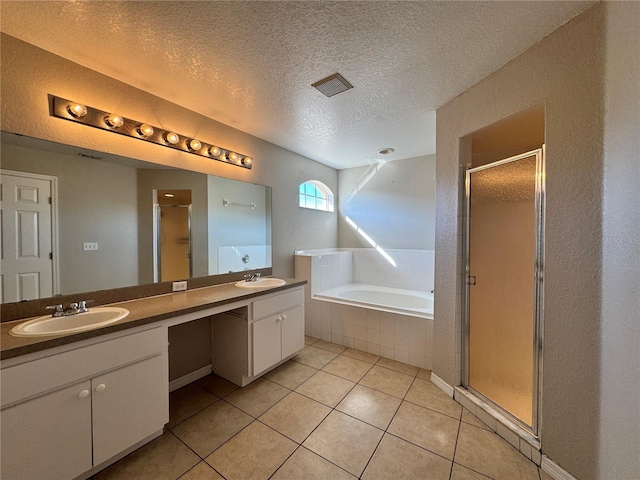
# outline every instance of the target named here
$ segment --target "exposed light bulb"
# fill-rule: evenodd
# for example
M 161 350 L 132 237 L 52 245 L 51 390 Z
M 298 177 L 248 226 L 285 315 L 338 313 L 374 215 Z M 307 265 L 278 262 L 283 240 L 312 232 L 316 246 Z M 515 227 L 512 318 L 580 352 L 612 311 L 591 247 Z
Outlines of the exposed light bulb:
M 229 152 L 226 157 L 227 157 L 227 160 L 231 162 L 237 162 L 238 158 L 238 154 L 237 154 L 234 152 Z
M 139 135 L 146 137 L 153 135 L 154 131 L 153 127 L 147 124 L 140 124 L 136 130 Z
M 209 153 L 210 155 L 215 157 L 219 157 L 221 153 L 221 149 L 220 148 L 215 146 L 211 146 L 209 149 Z
M 164 136 L 165 141 L 170 144 L 174 145 L 178 143 L 180 139 L 179 135 L 173 132 L 167 132 Z
M 105 123 L 109 126 L 113 128 L 116 128 L 121 127 L 124 123 L 124 118 L 116 114 L 109 114 L 105 119 Z
M 76 118 L 80 118 L 85 116 L 87 113 L 87 108 L 85 105 L 77 103 L 72 103 L 67 106 L 67 110 L 69 114 Z
M 246 166 L 251 166 L 253 162 L 253 159 L 250 157 L 244 157 L 242 160 L 242 164 Z
M 195 139 L 193 139 L 188 142 L 188 146 L 190 150 L 194 150 L 195 151 L 200 150 L 202 146 L 201 142 Z

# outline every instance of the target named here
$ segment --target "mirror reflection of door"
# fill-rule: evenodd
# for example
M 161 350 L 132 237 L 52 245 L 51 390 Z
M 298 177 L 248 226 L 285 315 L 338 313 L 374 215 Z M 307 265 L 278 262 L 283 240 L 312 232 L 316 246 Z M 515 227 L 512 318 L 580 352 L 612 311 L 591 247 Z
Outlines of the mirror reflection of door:
M 158 210 L 158 259 L 159 263 L 158 268 L 160 281 L 170 281 L 187 279 L 191 277 L 191 190 L 157 190 Z
M 51 201 L 55 191 L 56 177 L 5 170 L 2 170 L 0 177 L 0 271 L 0 302 L 15 302 L 51 296 L 56 292 L 57 281 L 53 267 L 53 246 L 56 242 L 53 219 L 56 202 Z

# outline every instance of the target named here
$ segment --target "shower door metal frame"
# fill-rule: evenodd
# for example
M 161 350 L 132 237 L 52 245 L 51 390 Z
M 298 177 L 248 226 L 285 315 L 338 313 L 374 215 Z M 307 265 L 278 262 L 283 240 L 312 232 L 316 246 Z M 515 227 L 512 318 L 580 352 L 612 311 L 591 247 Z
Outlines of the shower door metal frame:
M 543 321 L 544 301 L 543 303 L 545 215 L 545 144 L 540 148 L 484 165 L 465 170 L 465 204 L 464 237 L 464 302 L 463 359 L 463 386 L 524 429 L 539 437 L 539 431 L 542 395 L 543 357 Z M 535 237 L 534 324 L 532 414 L 532 425 L 530 426 L 481 393 L 469 386 L 470 352 L 470 280 L 471 276 L 470 267 L 470 226 L 471 174 L 536 155 L 535 202 L 535 214 L 536 230 Z

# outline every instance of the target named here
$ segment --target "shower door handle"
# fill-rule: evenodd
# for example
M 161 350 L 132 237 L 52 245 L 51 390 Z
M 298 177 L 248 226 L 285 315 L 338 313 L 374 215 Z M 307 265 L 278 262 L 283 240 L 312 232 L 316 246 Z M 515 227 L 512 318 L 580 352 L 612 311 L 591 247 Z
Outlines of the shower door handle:
M 467 278 L 467 284 L 470 285 L 476 285 L 476 276 L 470 275 L 468 275 Z

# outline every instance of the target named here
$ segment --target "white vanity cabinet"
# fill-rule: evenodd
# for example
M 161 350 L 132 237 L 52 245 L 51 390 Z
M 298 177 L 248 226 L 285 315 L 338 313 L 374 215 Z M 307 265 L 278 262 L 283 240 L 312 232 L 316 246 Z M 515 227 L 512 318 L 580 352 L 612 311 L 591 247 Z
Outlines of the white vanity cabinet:
M 254 376 L 260 374 L 282 360 L 296 353 L 304 347 L 304 296 L 302 288 L 262 300 L 254 301 L 253 306 L 253 321 L 251 325 L 252 343 L 252 372 Z
M 0 372 L 2 385 L 2 409 L 1 470 L 3 479 L 65 479 L 76 478 L 161 432 L 168 419 L 167 328 L 154 328 L 143 332 L 122 334 L 118 337 L 85 346 L 80 342 L 67 351 L 34 359 L 29 354 L 19 359 L 25 362 L 4 366 Z
M 266 296 L 250 303 L 248 310 L 223 313 L 212 317 L 212 366 L 215 373 L 240 386 L 245 386 L 259 376 L 275 366 L 293 356 L 304 347 L 304 289 L 300 287 Z

